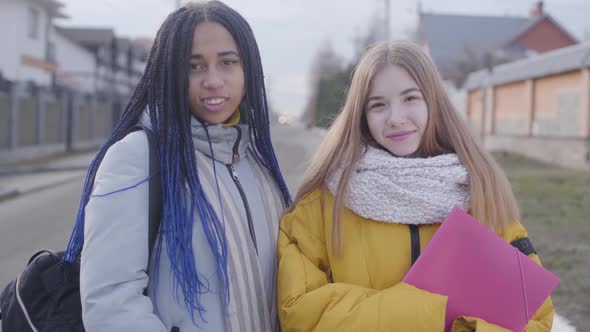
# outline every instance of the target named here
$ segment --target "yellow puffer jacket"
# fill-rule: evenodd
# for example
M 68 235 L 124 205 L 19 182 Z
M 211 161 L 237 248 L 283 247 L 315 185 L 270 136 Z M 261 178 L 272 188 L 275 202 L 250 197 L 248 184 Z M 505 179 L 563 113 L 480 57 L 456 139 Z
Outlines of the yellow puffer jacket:
M 343 255 L 337 258 L 332 251 L 332 217 L 333 197 L 327 190 L 322 200 L 319 189 L 307 195 L 290 213 L 285 215 L 281 223 L 278 245 L 279 264 L 278 281 L 278 297 L 279 315 L 283 332 L 298 331 L 444 331 L 447 296 L 427 292 L 401 282 L 412 263 L 412 243 L 417 244 L 415 235 L 419 234 L 420 251 L 424 249 L 441 224 L 421 225 L 412 230 L 408 225 L 378 222 L 361 217 L 347 208 L 343 213 Z M 549 297 L 526 327 L 525 332 L 550 331 L 553 319 L 553 305 Z M 507 330 L 477 318 L 462 317 L 455 320 L 452 331 L 498 332 Z M 520 223 L 514 223 L 499 235 L 509 242 L 526 237 L 527 233 Z M 531 258 L 540 264 L 537 254 L 530 254 Z M 415 257 L 418 248 L 413 248 Z M 414 232 L 414 241 L 410 238 Z

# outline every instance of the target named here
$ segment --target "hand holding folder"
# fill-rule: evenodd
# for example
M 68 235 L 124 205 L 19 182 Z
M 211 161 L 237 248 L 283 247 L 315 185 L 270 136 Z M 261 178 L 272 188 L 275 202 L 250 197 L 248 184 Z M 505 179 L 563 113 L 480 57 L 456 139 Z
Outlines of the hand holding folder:
M 460 316 L 478 317 L 486 321 L 516 332 L 520 332 L 559 283 L 558 278 L 515 248 L 461 209 L 456 206 L 441 226 L 421 255 L 402 281 L 424 290 L 448 296 L 446 312 L 445 331 L 450 331 L 453 321 Z

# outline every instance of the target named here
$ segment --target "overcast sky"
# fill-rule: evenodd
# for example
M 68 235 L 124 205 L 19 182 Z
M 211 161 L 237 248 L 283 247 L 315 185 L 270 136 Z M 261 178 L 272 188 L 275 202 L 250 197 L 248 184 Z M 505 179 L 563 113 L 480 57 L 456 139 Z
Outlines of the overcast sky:
M 329 41 L 334 49 L 346 59 L 350 59 L 353 53 L 353 41 L 356 36 L 365 32 L 370 21 L 378 12 L 383 13 L 383 0 L 225 0 L 224 2 L 240 12 L 251 24 L 260 47 L 266 76 L 269 82 L 270 100 L 279 112 L 296 115 L 302 111 L 309 94 L 308 78 L 310 62 L 320 46 Z M 153 37 L 166 16 L 175 8 L 175 0 L 59 0 L 65 4 L 65 13 L 71 17 L 61 24 L 68 26 L 82 26 L 113 27 L 118 35 L 126 37 Z M 536 1 L 531 0 L 423 0 L 422 9 L 429 12 L 462 14 L 528 16 L 530 9 Z M 545 9 L 579 40 L 590 39 L 590 25 L 588 18 L 590 11 L 590 0 L 545 0 Z M 401 36 L 417 23 L 417 0 L 391 0 L 391 36 Z

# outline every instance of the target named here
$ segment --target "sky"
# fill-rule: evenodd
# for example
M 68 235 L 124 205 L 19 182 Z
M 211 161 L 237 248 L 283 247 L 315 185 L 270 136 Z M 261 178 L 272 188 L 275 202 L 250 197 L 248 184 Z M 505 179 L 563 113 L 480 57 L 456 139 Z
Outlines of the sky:
M 366 33 L 371 20 L 384 14 L 384 0 L 225 0 L 224 2 L 242 14 L 251 25 L 260 48 L 265 74 L 270 102 L 277 112 L 297 117 L 303 110 L 310 94 L 310 66 L 320 47 L 328 44 L 348 62 L 354 55 L 354 39 Z M 166 16 L 175 9 L 176 0 L 60 0 L 65 6 L 64 11 L 70 18 L 57 23 L 65 26 L 110 27 L 121 37 L 153 37 Z M 475 15 L 491 15 L 528 16 L 536 0 L 422 0 L 422 10 L 427 12 Z M 590 24 L 587 17 L 590 12 L 590 0 L 546 0 L 544 9 L 579 40 L 590 40 Z M 403 38 L 417 23 L 417 0 L 392 0 L 390 8 L 390 35 L 394 38 Z

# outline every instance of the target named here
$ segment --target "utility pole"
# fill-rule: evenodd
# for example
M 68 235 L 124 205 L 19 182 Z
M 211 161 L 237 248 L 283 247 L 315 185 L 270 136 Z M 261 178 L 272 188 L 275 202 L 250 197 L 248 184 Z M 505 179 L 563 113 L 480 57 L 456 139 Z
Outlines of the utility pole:
M 385 2 L 385 18 L 384 22 L 385 26 L 384 28 L 385 32 L 385 36 L 386 40 L 390 40 L 390 19 L 391 11 L 390 9 L 391 5 L 391 1 L 389 0 L 384 0 Z
M 176 9 L 179 9 L 181 6 L 182 5 L 181 0 L 176 0 Z

